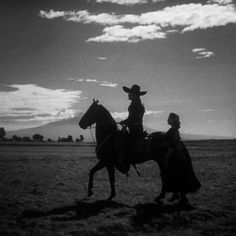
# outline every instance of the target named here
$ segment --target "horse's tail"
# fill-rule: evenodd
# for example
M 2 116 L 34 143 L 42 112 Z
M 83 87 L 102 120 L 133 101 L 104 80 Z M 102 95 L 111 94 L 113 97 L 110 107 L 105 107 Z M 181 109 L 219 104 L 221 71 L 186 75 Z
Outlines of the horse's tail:
M 149 138 L 151 138 L 153 143 L 158 144 L 156 145 L 163 143 L 167 142 L 166 141 L 166 137 L 164 132 L 151 132 L 153 133 L 149 134 Z

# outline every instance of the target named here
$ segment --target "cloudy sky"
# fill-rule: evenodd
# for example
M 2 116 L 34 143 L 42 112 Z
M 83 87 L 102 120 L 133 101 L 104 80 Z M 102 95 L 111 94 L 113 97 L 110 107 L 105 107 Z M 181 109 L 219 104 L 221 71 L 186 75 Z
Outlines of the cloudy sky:
M 236 68 L 236 3 L 232 0 L 203 0 L 199 1 L 183 0 L 20 0 L 0 0 L 0 7 L 0 109 L 0 125 L 7 130 L 11 130 L 37 126 L 50 122 L 75 116 L 79 113 L 85 111 L 91 103 L 93 98 L 99 99 L 102 104 L 111 111 L 113 116 L 118 119 L 124 119 L 127 115 L 127 108 L 129 104 L 127 94 L 123 92 L 122 86 L 130 87 L 135 83 L 140 85 L 142 90 L 148 92 L 142 99 L 146 109 L 144 120 L 145 125 L 158 130 L 164 130 L 168 129 L 166 122 L 169 112 L 175 112 L 180 115 L 182 124 L 181 131 L 187 133 L 232 136 L 236 137 L 236 84 L 235 80 Z

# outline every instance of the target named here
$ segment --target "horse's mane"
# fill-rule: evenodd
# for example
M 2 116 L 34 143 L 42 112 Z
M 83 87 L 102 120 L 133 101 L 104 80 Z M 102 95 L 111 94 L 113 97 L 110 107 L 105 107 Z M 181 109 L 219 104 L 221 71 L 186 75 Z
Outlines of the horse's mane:
M 106 119 L 107 120 L 105 121 L 109 123 L 117 129 L 117 124 L 116 122 L 109 111 L 102 105 L 101 104 L 99 105 L 101 109 L 103 112 L 103 117 L 104 115 L 106 116 L 102 118 Z

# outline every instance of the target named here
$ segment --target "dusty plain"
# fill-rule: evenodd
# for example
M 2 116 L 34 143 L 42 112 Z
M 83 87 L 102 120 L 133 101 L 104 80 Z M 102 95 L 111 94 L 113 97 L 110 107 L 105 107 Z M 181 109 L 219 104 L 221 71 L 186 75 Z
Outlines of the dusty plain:
M 85 144 L 68 146 L 64 145 L 57 146 L 49 145 L 0 145 L 0 235 L 92 235 L 121 235 L 153 235 L 168 236 L 177 235 L 181 236 L 188 235 L 236 235 L 236 140 L 207 140 L 205 141 L 185 141 L 190 152 L 195 172 L 202 185 L 201 189 L 196 194 L 188 194 L 192 207 L 182 208 L 167 202 L 162 206 L 154 203 L 154 198 L 159 194 L 161 185 L 159 169 L 155 162 L 150 161 L 138 166 L 141 176 L 137 176 L 136 172 L 131 169 L 129 178 L 116 171 L 116 184 L 117 196 L 112 202 L 104 201 L 109 195 L 109 183 L 106 169 L 102 170 L 95 175 L 94 186 L 94 195 L 89 199 L 85 199 L 89 171 L 97 162 L 94 151 L 94 146 Z

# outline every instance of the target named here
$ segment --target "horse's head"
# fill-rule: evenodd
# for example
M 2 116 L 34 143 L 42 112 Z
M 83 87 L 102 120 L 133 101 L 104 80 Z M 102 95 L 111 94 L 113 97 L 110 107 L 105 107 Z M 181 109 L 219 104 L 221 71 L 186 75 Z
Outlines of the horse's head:
M 79 125 L 82 129 L 86 129 L 87 127 L 92 125 L 92 124 L 96 123 L 96 121 L 97 115 L 99 110 L 98 110 L 100 105 L 98 103 L 98 99 L 96 102 L 93 98 L 93 102 L 92 104 L 86 112 L 82 117 L 79 123 Z

